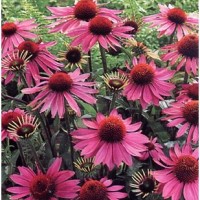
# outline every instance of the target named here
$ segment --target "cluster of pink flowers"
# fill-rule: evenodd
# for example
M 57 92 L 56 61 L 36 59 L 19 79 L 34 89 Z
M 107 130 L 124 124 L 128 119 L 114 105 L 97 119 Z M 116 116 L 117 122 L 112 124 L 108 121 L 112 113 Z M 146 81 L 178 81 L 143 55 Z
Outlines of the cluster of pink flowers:
M 136 22 L 125 21 L 120 17 L 121 11 L 105 8 L 95 0 L 79 0 L 73 6 L 61 7 L 47 7 L 51 15 L 45 18 L 54 21 L 47 25 L 49 34 L 59 32 L 71 40 L 67 53 L 61 53 L 64 58 L 59 58 L 47 49 L 56 45 L 57 41 L 43 41 L 34 31 L 39 28 L 34 19 L 2 23 L 2 74 L 4 87 L 15 79 L 22 97 L 19 101 L 25 103 L 25 107 L 13 108 L 2 111 L 2 142 L 13 140 L 20 147 L 20 140 L 28 139 L 41 127 L 43 137 L 51 148 L 52 135 L 47 132 L 52 129 L 46 126 L 48 122 L 47 117 L 50 112 L 53 119 L 59 121 L 59 131 L 64 130 L 68 135 L 71 155 L 74 150 L 84 159 L 92 159 L 92 166 L 100 166 L 99 176 L 80 180 L 75 171 L 65 170 L 61 155 L 55 156 L 53 147 L 52 153 L 54 160 L 48 168 L 44 169 L 40 164 L 35 153 L 36 163 L 35 170 L 27 166 L 18 166 L 15 173 L 9 176 L 15 185 L 5 190 L 12 194 L 9 199 L 42 200 L 70 199 L 89 200 L 112 200 L 128 198 L 130 195 L 123 185 L 115 183 L 110 177 L 119 169 L 125 173 L 124 168 L 130 168 L 135 165 L 135 160 L 142 163 L 151 163 L 147 174 L 143 171 L 132 177 L 134 183 L 129 185 L 133 188 L 132 192 L 145 197 L 151 194 L 160 194 L 165 199 L 179 200 L 183 196 L 187 200 L 198 200 L 198 149 L 194 146 L 198 144 L 198 118 L 199 114 L 198 91 L 199 87 L 196 78 L 198 70 L 199 41 L 197 31 L 198 19 L 188 14 L 182 9 L 165 5 L 159 5 L 160 13 L 143 17 L 143 23 L 151 23 L 150 27 L 156 28 L 160 36 L 171 36 L 170 43 L 160 48 L 161 59 L 158 63 L 153 59 L 151 51 L 142 44 L 131 40 L 140 28 L 136 26 Z M 91 51 L 95 45 L 99 44 L 105 72 L 105 61 L 102 54 L 123 47 L 128 38 L 142 53 L 130 57 L 131 62 L 125 60 L 125 70 L 120 69 L 111 75 L 104 74 L 103 79 L 113 93 L 109 108 L 104 114 L 98 106 L 98 99 L 101 94 L 101 87 L 93 77 L 93 73 L 81 67 L 80 62 L 87 63 L 83 58 L 88 58 L 88 65 L 92 62 L 89 57 L 82 57 L 81 50 L 91 56 Z M 167 143 L 163 144 L 159 135 L 147 130 L 151 125 L 151 120 L 159 121 L 167 130 L 175 126 L 175 145 L 169 149 Z M 128 116 L 120 114 L 120 107 L 115 106 L 117 97 L 125 102 L 131 108 L 123 108 Z M 83 108 L 85 104 L 93 108 L 96 114 L 93 118 L 87 119 Z M 148 116 L 154 110 L 158 109 L 161 117 L 154 119 Z M 183 84 L 176 83 L 173 79 L 178 74 L 183 74 Z M 68 70 L 64 62 L 65 58 L 74 68 Z M 88 172 L 90 168 L 88 162 L 86 169 L 83 162 L 80 168 Z M 82 117 L 79 124 L 74 123 L 74 119 Z M 160 170 L 154 170 L 154 165 L 164 168 Z M 73 119 L 70 119 L 70 110 L 73 111 Z M 6 94 L 4 98 L 16 99 Z M 134 115 L 137 110 L 140 116 Z M 170 153 L 166 156 L 164 150 Z M 71 159 L 73 165 L 74 154 Z M 108 95 L 108 90 L 103 91 Z M 62 122 L 67 122 L 63 127 Z M 69 123 L 73 124 L 73 130 Z

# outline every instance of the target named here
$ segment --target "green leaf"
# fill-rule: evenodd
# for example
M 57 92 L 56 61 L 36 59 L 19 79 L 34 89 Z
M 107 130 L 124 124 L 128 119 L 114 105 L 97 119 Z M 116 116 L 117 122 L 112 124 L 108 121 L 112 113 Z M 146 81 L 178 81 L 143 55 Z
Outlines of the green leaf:
M 96 110 L 93 108 L 94 107 L 89 104 L 82 102 L 84 101 L 77 100 L 79 104 L 81 104 L 83 106 L 84 110 L 84 114 L 88 114 L 92 116 L 93 117 L 97 116 L 96 115 Z

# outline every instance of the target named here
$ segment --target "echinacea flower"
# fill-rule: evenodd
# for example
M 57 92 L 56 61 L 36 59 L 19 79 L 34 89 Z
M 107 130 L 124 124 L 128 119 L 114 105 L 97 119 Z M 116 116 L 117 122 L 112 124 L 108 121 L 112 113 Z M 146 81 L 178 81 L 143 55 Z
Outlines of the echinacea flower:
M 94 157 L 94 164 L 97 165 L 101 163 L 108 165 L 109 171 L 113 169 L 116 164 L 117 168 L 123 162 L 130 166 L 132 165 L 132 156 L 141 156 L 141 152 L 146 150 L 144 143 L 148 143 L 148 138 L 144 135 L 141 134 L 139 129 L 141 125 L 141 122 L 131 124 L 131 118 L 123 119 L 121 115 L 117 113 L 117 109 L 111 111 L 110 116 L 106 117 L 100 113 L 97 114 L 96 121 L 92 121 L 83 119 L 83 123 L 89 128 L 80 128 L 72 132 L 71 133 L 74 143 L 75 143 L 74 148 L 81 151 L 81 155 L 87 158 Z
M 143 109 L 147 107 L 148 105 L 152 103 L 154 105 L 159 105 L 159 100 L 163 100 L 163 96 L 171 96 L 170 92 L 175 88 L 174 84 L 168 82 L 166 81 L 173 77 L 174 73 L 173 69 L 171 71 L 165 68 L 157 68 L 153 60 L 149 64 L 143 54 L 139 59 L 133 58 L 132 63 L 133 66 L 131 68 L 128 64 L 127 67 L 130 71 L 131 69 L 129 76 L 129 84 L 125 87 L 123 91 L 123 95 L 127 97 L 128 100 L 133 100 L 131 101 L 139 100 Z
M 181 150 L 178 144 L 176 144 L 175 147 L 170 149 L 169 153 L 169 157 L 163 156 L 161 156 L 161 161 L 156 161 L 158 162 L 156 163 L 165 168 L 163 170 L 153 171 L 153 175 L 157 181 L 158 181 L 164 185 L 162 193 L 163 199 L 167 199 L 171 197 L 172 200 L 180 200 L 181 198 L 182 193 L 183 195 L 185 200 L 197 200 L 198 198 L 198 162 L 198 148 L 193 151 L 190 145 L 186 145 L 182 147 L 182 149 Z
M 119 72 L 113 72 L 110 74 L 104 74 L 102 77 L 104 81 L 109 88 L 114 91 L 118 91 L 123 89 L 128 83 L 128 77 L 124 74 L 121 75 Z
M 120 21 L 120 18 L 116 15 L 121 13 L 121 11 L 119 10 L 115 10 L 99 7 L 101 6 L 97 4 L 95 0 L 79 0 L 74 6 L 70 7 L 47 7 L 47 8 L 52 14 L 52 16 L 46 18 L 49 19 L 56 19 L 56 22 L 53 23 L 47 26 L 51 29 L 50 32 L 60 32 L 66 34 L 70 31 L 75 29 L 85 24 L 96 16 L 99 16 L 107 18 L 113 22 Z
M 124 42 L 124 43 L 126 47 L 130 47 L 131 49 L 131 51 L 133 55 L 133 57 L 141 57 L 139 56 L 144 55 L 148 58 L 150 58 L 160 60 L 160 58 L 158 54 L 158 51 L 153 52 L 153 51 L 146 46 L 141 42 L 136 41 L 134 38 L 126 39 L 128 40 Z
M 197 35 L 195 34 L 190 34 L 185 36 L 181 39 L 181 40 L 173 44 L 162 47 L 163 50 L 167 52 L 167 53 L 162 56 L 162 60 L 165 61 L 170 61 L 170 65 L 172 65 L 176 64 L 177 71 L 178 70 L 179 70 L 183 67 L 188 74 L 192 71 L 195 76 L 197 74 L 199 55 L 199 39 Z
M 2 26 L 2 44 L 3 54 L 4 56 L 7 51 L 11 51 L 16 47 L 22 42 L 26 39 L 32 39 L 37 37 L 37 35 L 33 33 L 29 32 L 31 31 L 38 26 L 38 25 L 34 23 L 35 21 L 34 19 L 30 19 L 28 20 L 27 20 L 19 22 L 18 21 L 14 22 L 5 22 Z
M 82 174 L 83 175 L 86 177 L 92 177 L 94 175 L 95 171 L 97 168 L 96 164 L 95 166 L 94 163 L 94 158 L 87 158 L 79 157 L 79 159 L 78 157 L 74 163 L 74 165 Z
M 6 77 L 5 78 L 5 85 L 6 85 L 12 81 L 17 75 L 18 77 L 18 82 L 20 82 L 20 73 L 24 73 L 24 72 L 26 69 L 27 63 L 28 63 L 31 56 L 27 56 L 28 54 L 29 53 L 26 51 L 21 52 L 20 54 L 19 51 L 13 51 L 12 54 L 4 56 L 1 63 L 2 65 L 2 76 Z
M 115 185 L 111 186 L 111 185 L 113 181 L 109 179 L 106 178 L 108 177 L 105 177 L 99 180 L 93 180 L 91 179 L 86 181 L 83 185 L 80 190 L 79 196 L 79 200 L 104 200 L 106 199 L 111 200 L 115 200 L 122 199 L 128 196 L 127 193 L 123 192 L 119 192 L 119 190 L 123 189 L 125 187 L 121 185 Z
M 36 117 L 31 115 L 26 114 L 18 118 L 17 122 L 14 121 L 10 122 L 7 129 L 11 136 L 17 139 L 18 141 L 21 137 L 23 139 L 28 138 L 32 135 L 34 134 L 34 133 L 37 129 L 40 123 L 39 123 L 37 118 Z
M 85 74 L 80 74 L 80 69 L 78 68 L 73 72 L 68 73 L 63 71 L 52 74 L 47 77 L 41 77 L 41 82 L 33 88 L 26 88 L 21 91 L 26 94 L 31 94 L 39 92 L 39 93 L 29 105 L 35 109 L 40 107 L 40 112 L 44 112 L 50 108 L 53 119 L 57 113 L 60 118 L 63 118 L 64 114 L 66 110 L 66 101 L 72 109 L 76 112 L 79 117 L 82 114 L 79 107 L 72 95 L 74 95 L 80 99 L 81 99 L 88 103 L 93 104 L 97 101 L 91 94 L 97 93 L 97 89 L 90 88 L 95 85 L 95 82 L 84 82 L 90 75 L 89 73 Z
M 55 45 L 56 43 L 57 42 L 38 43 L 31 41 L 25 41 L 21 43 L 20 43 L 18 47 L 16 48 L 20 51 L 18 52 L 21 53 L 27 51 L 28 51 L 27 57 L 31 56 L 28 63 L 27 63 L 25 75 L 26 75 L 26 79 L 28 86 L 31 86 L 33 78 L 37 85 L 38 84 L 40 80 L 39 77 L 40 70 L 42 70 L 48 74 L 50 74 L 53 72 L 50 70 L 59 71 L 61 66 L 62 68 L 63 66 L 64 65 L 56 61 L 57 59 L 57 57 L 49 52 L 47 49 L 48 48 Z
M 8 128 L 9 124 L 13 122 L 17 123 L 19 118 L 20 120 L 22 116 L 25 115 L 25 112 L 22 110 L 18 108 L 16 108 L 13 110 L 3 111 L 2 114 L 2 125 L 1 138 L 2 142 L 5 138 L 9 137 L 8 138 L 13 140 L 15 141 L 18 139 L 12 135 L 8 130 Z
M 59 171 L 62 163 L 62 158 L 56 158 L 52 164 L 48 169 L 46 173 L 42 173 L 40 169 L 38 169 L 36 174 L 30 167 L 18 167 L 20 174 L 14 174 L 9 177 L 15 183 L 20 186 L 16 186 L 7 188 L 7 191 L 13 194 L 11 197 L 11 200 L 17 200 L 23 198 L 27 200 L 55 200 L 60 198 L 65 199 L 73 199 L 77 196 L 77 192 L 81 188 L 78 186 L 79 180 L 68 180 L 74 175 L 74 171 L 67 170 Z
M 174 7 L 170 5 L 168 6 L 159 4 L 160 12 L 160 13 L 148 16 L 147 16 L 143 18 L 144 22 L 147 22 L 153 24 L 149 27 L 158 27 L 159 35 L 160 36 L 166 35 L 169 36 L 173 34 L 176 30 L 176 34 L 179 41 L 183 36 L 188 34 L 195 29 L 195 25 L 197 28 L 198 22 L 198 18 L 193 17 L 180 8 Z M 192 27 L 193 25 L 193 29 Z
M 136 35 L 136 34 L 139 30 L 142 25 L 142 20 L 141 19 L 137 19 L 133 16 L 132 18 L 128 18 L 124 20 L 123 24 L 125 25 L 123 26 L 129 26 L 133 28 L 134 29 L 128 32 L 128 33 L 132 35 Z
M 190 84 L 182 84 L 182 90 L 179 91 L 179 96 L 175 99 L 178 101 L 187 101 L 191 99 L 194 100 L 198 100 L 199 98 L 199 83 L 192 83 Z
M 198 123 L 199 109 L 198 111 L 199 104 L 198 100 L 190 100 L 192 101 L 182 102 L 176 102 L 171 104 L 169 108 L 165 108 L 162 112 L 167 115 L 166 117 L 161 120 L 170 120 L 170 122 L 166 125 L 169 127 L 174 127 L 181 124 L 182 125 L 179 129 L 176 135 L 177 138 L 180 137 L 186 133 L 187 130 L 188 132 L 187 141 L 190 142 L 192 141 L 196 143 L 198 140 L 199 135 L 198 130 Z
M 133 181 L 134 182 L 130 184 L 132 192 L 136 193 L 136 196 L 142 196 L 140 197 L 144 198 L 148 196 L 157 192 L 158 188 L 158 183 L 152 175 L 150 170 L 148 168 L 147 172 L 144 172 L 143 168 L 141 171 L 142 172 L 135 172 L 132 177 Z
M 74 66 L 78 67 L 82 69 L 82 64 L 87 64 L 87 60 L 84 60 L 89 57 L 86 55 L 82 55 L 81 49 L 77 47 L 71 47 L 71 46 L 66 44 L 66 51 L 59 52 L 58 55 L 59 56 L 58 61 L 65 62 L 66 62 L 66 66 L 64 67 L 69 68 L 67 67 L 73 68 L 73 66 Z
M 160 159 L 160 156 L 163 152 L 162 148 L 163 148 L 161 144 L 157 143 L 157 137 L 153 138 L 155 139 L 151 138 L 150 138 L 149 142 L 145 144 L 147 147 L 147 151 L 140 153 L 143 155 L 140 158 L 140 160 L 145 160 L 150 157 L 154 160 L 155 159 Z
M 104 49 L 108 49 L 108 47 L 111 47 L 115 49 L 114 46 L 122 47 L 117 39 L 120 38 L 130 38 L 131 36 L 125 32 L 130 31 L 134 28 L 127 26 L 123 26 L 122 24 L 118 23 L 119 24 L 113 23 L 107 18 L 101 16 L 97 16 L 92 19 L 86 24 L 84 24 L 80 27 L 76 28 L 76 30 L 74 30 L 70 31 L 67 35 L 71 37 L 75 37 L 71 44 L 73 46 L 82 45 L 83 52 L 87 52 L 98 42 Z

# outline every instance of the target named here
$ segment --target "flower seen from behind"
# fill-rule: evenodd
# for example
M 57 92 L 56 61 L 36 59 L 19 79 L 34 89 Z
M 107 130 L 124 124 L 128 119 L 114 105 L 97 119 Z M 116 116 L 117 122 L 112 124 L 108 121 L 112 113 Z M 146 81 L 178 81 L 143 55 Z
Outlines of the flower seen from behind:
M 143 54 L 139 59 L 133 58 L 132 63 L 133 66 L 131 68 L 128 64 L 127 67 L 130 71 L 129 76 L 129 84 L 125 87 L 123 91 L 123 95 L 127 97 L 128 100 L 133 100 L 131 101 L 139 100 L 143 109 L 145 109 L 148 105 L 152 104 L 158 106 L 159 106 L 159 100 L 163 100 L 163 96 L 171 96 L 171 91 L 175 88 L 174 84 L 168 82 L 168 80 L 172 78 L 174 74 L 174 71 L 162 68 L 157 68 L 153 60 L 149 64 Z
M 64 199 L 73 199 L 77 196 L 77 192 L 81 188 L 78 186 L 79 180 L 69 180 L 74 174 L 74 172 L 69 170 L 59 171 L 62 163 L 62 158 L 56 158 L 52 164 L 48 169 L 46 173 L 41 172 L 39 168 L 36 174 L 31 168 L 27 167 L 18 167 L 20 174 L 14 174 L 9 177 L 15 183 L 20 186 L 16 186 L 7 188 L 7 191 L 13 194 L 11 197 L 12 200 L 17 200 L 23 198 L 31 200 L 53 200 L 61 198 Z
M 142 56 L 140 55 L 144 55 L 148 58 L 160 60 L 160 58 L 158 54 L 158 51 L 153 52 L 153 51 L 146 46 L 141 42 L 136 41 L 134 38 L 132 38 L 128 39 L 128 40 L 124 42 L 127 47 L 130 47 L 132 52 L 133 56 L 138 57 Z
M 120 114 L 118 114 L 116 109 L 114 109 L 107 118 L 100 113 L 97 114 L 96 121 L 92 121 L 84 119 L 83 122 L 88 128 L 80 128 L 72 132 L 72 137 L 75 144 L 74 148 L 81 151 L 81 155 L 87 158 L 94 157 L 94 164 L 97 165 L 101 163 L 108 165 L 109 170 L 113 169 L 116 164 L 117 168 L 123 162 L 129 166 L 133 165 L 132 160 L 132 156 L 136 156 L 140 157 L 142 152 L 146 150 L 144 144 L 148 142 L 148 138 L 144 135 L 142 135 L 139 129 L 141 125 L 141 122 L 131 124 L 131 118 L 123 119 Z
M 95 104 L 96 100 L 92 95 L 98 92 L 96 89 L 90 88 L 95 85 L 95 82 L 84 82 L 90 75 L 89 73 L 85 74 L 80 74 L 80 69 L 78 68 L 73 72 L 68 73 L 63 71 L 52 74 L 47 77 L 41 77 L 41 82 L 33 88 L 27 88 L 22 90 L 23 93 L 28 94 L 33 94 L 39 92 L 39 93 L 29 105 L 35 109 L 40 108 L 41 113 L 45 111 L 50 109 L 53 119 L 57 113 L 60 118 L 63 118 L 65 113 L 67 104 L 76 112 L 79 117 L 81 115 L 81 111 L 74 97 L 75 96 L 84 101 L 91 104 Z

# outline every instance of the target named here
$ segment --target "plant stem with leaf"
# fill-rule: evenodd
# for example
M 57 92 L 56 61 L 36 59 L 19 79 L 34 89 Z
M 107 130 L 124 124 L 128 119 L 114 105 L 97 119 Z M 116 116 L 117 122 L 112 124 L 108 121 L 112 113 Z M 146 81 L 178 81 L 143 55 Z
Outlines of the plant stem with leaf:
M 37 155 L 36 151 L 34 147 L 29 139 L 27 139 L 27 142 L 32 152 L 34 158 L 41 171 L 44 173 L 45 172 L 41 163 Z
M 70 127 L 70 117 L 67 109 L 66 108 L 65 117 L 66 125 L 66 129 L 67 131 L 70 144 L 70 148 L 71 160 L 72 169 L 75 171 L 74 166 L 74 163 L 73 165 L 74 161 L 74 151 L 72 141 L 72 136 L 70 134 L 70 130 L 71 132 Z
M 115 101 L 116 101 L 118 93 L 118 91 L 114 91 L 110 105 L 109 110 L 109 114 L 111 112 L 115 105 Z
M 26 167 L 27 166 L 24 156 L 21 144 L 20 145 L 20 141 L 17 141 L 16 143 L 19 150 L 20 156 L 22 161 L 22 165 Z

